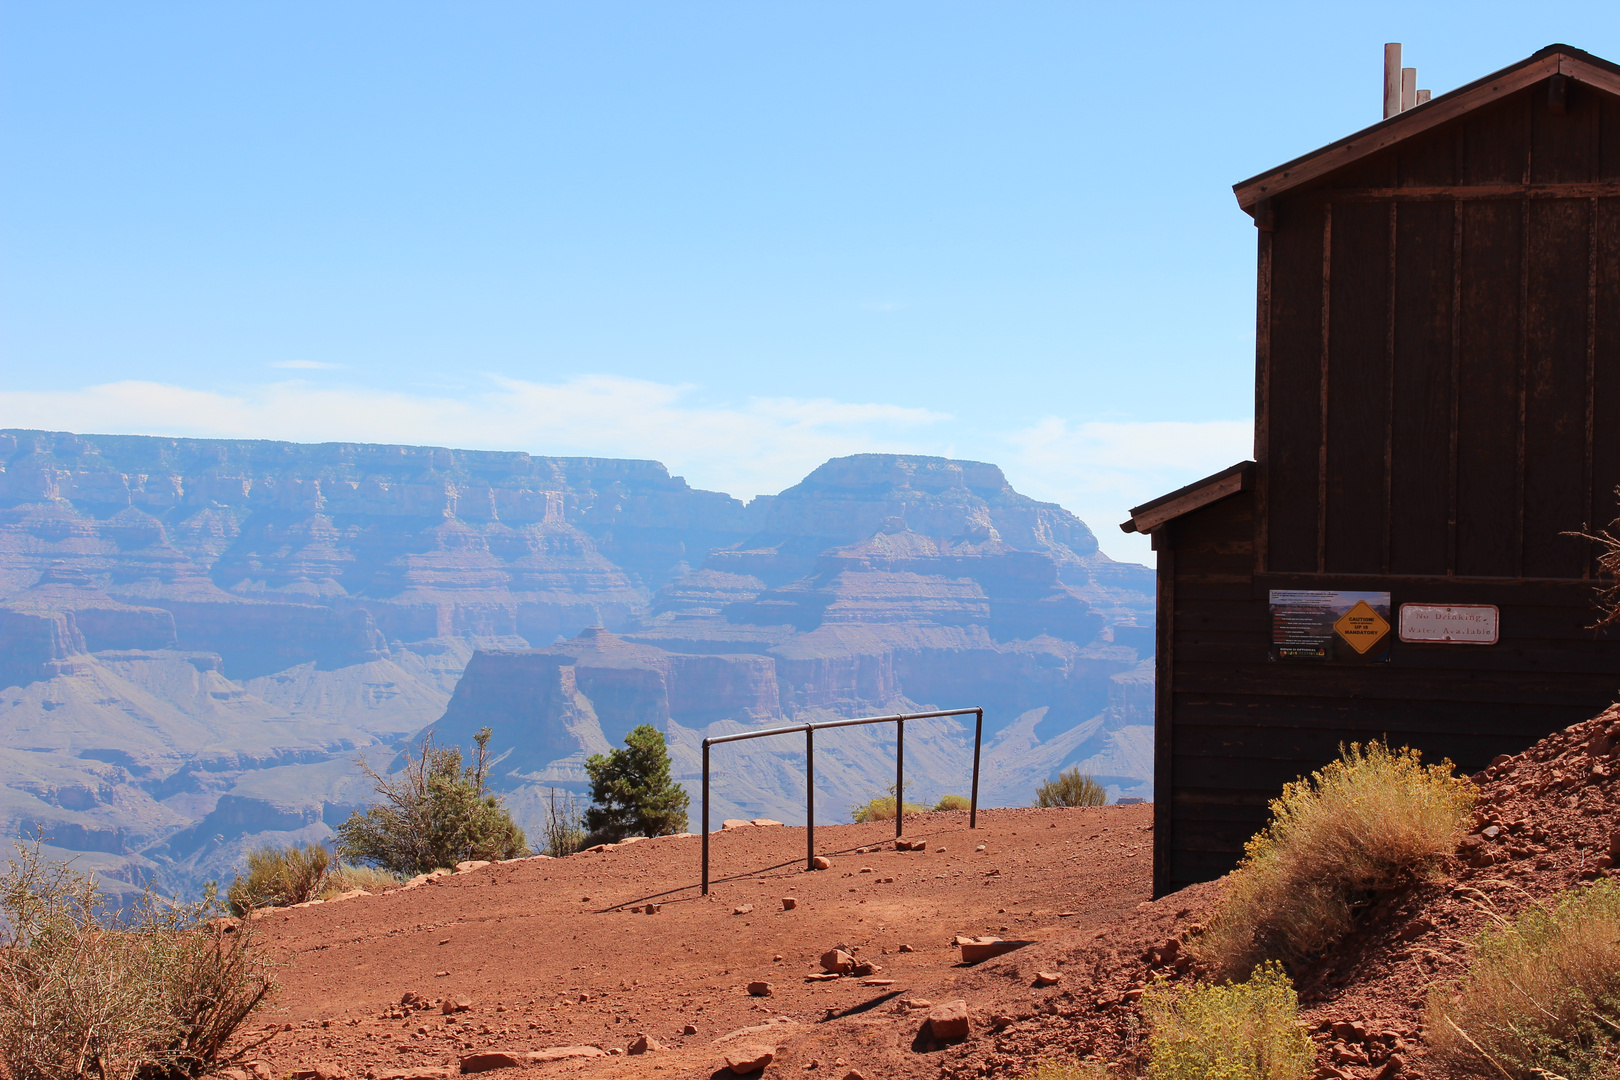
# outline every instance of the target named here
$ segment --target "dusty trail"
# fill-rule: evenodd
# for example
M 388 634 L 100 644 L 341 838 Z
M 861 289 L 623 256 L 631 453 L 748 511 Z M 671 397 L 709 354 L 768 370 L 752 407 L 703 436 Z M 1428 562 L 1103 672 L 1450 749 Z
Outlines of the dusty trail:
M 738 1041 L 778 1047 L 769 1075 L 936 1076 L 954 1059 L 946 1049 L 917 1040 L 922 1014 L 904 1007 L 902 999 L 940 1001 L 989 976 L 961 965 L 954 934 L 987 934 L 1039 943 L 1001 960 L 997 971 L 1017 970 L 1018 956 L 1054 955 L 1054 947 L 1135 913 L 1150 891 L 1152 806 L 984 811 L 972 832 L 965 813 L 924 814 L 908 819 L 907 839 L 928 839 L 927 852 L 895 852 L 892 822 L 819 828 L 818 851 L 832 858 L 831 870 L 805 872 L 803 829 L 753 826 L 712 836 L 713 884 L 707 899 L 697 890 L 700 837 L 658 838 L 601 853 L 499 864 L 409 890 L 272 913 L 258 922 L 272 950 L 288 960 L 274 1021 L 288 1026 L 257 1055 L 276 1076 L 333 1064 L 355 1077 L 454 1072 L 467 1053 L 584 1045 L 621 1053 L 643 1032 L 665 1048 L 648 1054 L 575 1059 L 503 1069 L 496 1076 L 710 1076 Z M 871 979 L 806 980 L 821 953 L 839 944 L 882 969 Z M 397 1009 L 407 993 L 429 1001 L 468 999 L 466 1012 Z M 770 982 L 770 996 L 749 996 L 752 981 Z M 662 905 L 655 915 L 629 911 L 649 902 Z M 1031 999 L 1022 985 L 1002 988 Z

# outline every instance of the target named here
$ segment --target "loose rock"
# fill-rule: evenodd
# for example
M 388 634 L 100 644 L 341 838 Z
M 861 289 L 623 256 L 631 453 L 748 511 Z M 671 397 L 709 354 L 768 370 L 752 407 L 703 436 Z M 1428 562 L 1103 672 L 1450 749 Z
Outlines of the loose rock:
M 937 1040 L 947 1041 L 966 1037 L 969 1032 L 969 1013 L 966 1001 L 960 999 L 939 1004 L 930 1010 L 927 1022 L 933 1037 Z
M 643 1034 L 630 1043 L 626 1050 L 626 1054 L 635 1055 L 663 1050 L 664 1048 L 659 1042 Z
M 783 910 L 794 910 L 798 902 L 796 897 L 782 897 L 781 902 Z
M 772 987 L 770 983 L 762 981 L 755 981 L 748 984 L 747 989 L 749 995 L 759 997 L 770 996 L 772 992 Z
M 462 1074 L 472 1074 L 499 1069 L 520 1067 L 524 1062 L 517 1056 L 511 1053 L 499 1051 L 485 1051 L 462 1056 L 460 1060 L 460 1070 Z
M 831 973 L 844 974 L 853 970 L 855 962 L 852 956 L 841 949 L 834 949 L 826 952 L 820 957 L 819 962 L 824 970 Z
M 736 1047 L 725 1055 L 726 1066 L 735 1074 L 744 1075 L 761 1071 L 774 1060 L 775 1048 L 757 1045 Z
M 812 861 L 813 867 L 818 870 L 823 870 L 830 869 L 832 865 L 831 861 L 827 858 L 822 856 L 816 856 Z

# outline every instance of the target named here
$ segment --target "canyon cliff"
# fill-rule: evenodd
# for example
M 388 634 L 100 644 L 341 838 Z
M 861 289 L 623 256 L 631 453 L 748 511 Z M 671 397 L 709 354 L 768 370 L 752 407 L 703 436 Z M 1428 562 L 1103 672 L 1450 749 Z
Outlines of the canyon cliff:
M 1152 571 L 1106 558 L 1078 518 L 1015 492 L 993 464 L 867 454 L 829 461 L 792 489 L 748 503 L 691 487 L 655 462 L 546 457 L 425 447 L 175 439 L 1 430 L 0 439 L 0 820 L 9 834 L 37 831 L 119 881 L 183 889 L 226 875 L 251 843 L 319 839 L 369 796 L 357 760 L 384 766 L 421 732 L 464 745 L 484 723 L 496 729 L 497 783 L 532 826 L 547 787 L 583 788 L 583 760 L 645 721 L 668 733 L 680 777 L 695 794 L 698 739 L 742 726 L 930 707 L 986 706 L 986 802 L 1026 802 L 1033 782 L 1074 761 L 1123 794 L 1150 795 Z M 742 743 L 716 772 L 717 813 L 798 819 L 803 802 L 801 746 Z M 881 790 L 892 767 L 892 728 L 830 732 L 818 760 L 818 786 L 840 810 Z M 965 790 L 971 733 L 951 720 L 908 731 L 908 772 L 920 797 Z

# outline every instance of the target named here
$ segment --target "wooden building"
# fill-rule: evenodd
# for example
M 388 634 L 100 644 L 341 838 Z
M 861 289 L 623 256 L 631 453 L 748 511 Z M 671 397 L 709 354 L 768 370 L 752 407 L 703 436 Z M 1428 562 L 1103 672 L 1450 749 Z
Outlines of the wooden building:
M 1255 458 L 1135 509 L 1123 529 L 1150 534 L 1159 558 L 1155 888 L 1159 894 L 1230 870 L 1284 783 L 1333 759 L 1341 742 L 1385 737 L 1471 771 L 1608 706 L 1620 691 L 1620 644 L 1594 630 L 1595 545 L 1568 534 L 1615 520 L 1620 472 L 1620 66 L 1561 44 L 1235 186 L 1238 202 L 1259 228 Z

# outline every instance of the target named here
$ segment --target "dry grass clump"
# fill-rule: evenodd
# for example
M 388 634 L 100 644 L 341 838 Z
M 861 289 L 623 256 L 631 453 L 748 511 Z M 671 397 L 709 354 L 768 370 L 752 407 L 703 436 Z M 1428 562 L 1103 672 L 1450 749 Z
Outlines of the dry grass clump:
M 953 794 L 947 794 L 942 796 L 932 809 L 936 811 L 959 811 L 966 812 L 971 809 L 971 802 L 967 797 Z
M 1090 776 L 1081 773 L 1076 766 L 1061 773 L 1054 779 L 1043 783 L 1037 787 L 1035 805 L 1041 807 L 1070 807 L 1103 806 L 1107 804 L 1107 789 Z
M 893 794 L 872 799 L 866 805 L 853 807 L 852 816 L 855 823 L 863 823 L 881 821 L 893 821 L 896 815 L 896 800 Z M 907 801 L 903 804 L 905 813 L 910 814 L 925 812 L 928 807 Z
M 203 1076 L 250 1054 L 256 1044 L 226 1054 L 227 1041 L 273 990 L 268 965 L 250 927 L 229 930 L 207 919 L 215 911 L 211 898 L 196 904 L 167 905 L 149 894 L 124 914 L 112 911 L 91 877 L 43 858 L 37 843 L 10 862 L 0 881 L 0 1071 L 11 1080 L 174 1080 Z
M 1479 936 L 1468 972 L 1457 984 L 1431 986 L 1425 1021 L 1433 1054 L 1464 1074 L 1514 1078 L 1545 1077 L 1549 1072 L 1575 1080 L 1620 1075 L 1620 887 L 1602 879 L 1591 887 L 1567 891 L 1549 906 L 1534 905 L 1512 921 L 1501 919 Z
M 246 871 L 238 874 L 227 889 L 227 897 L 232 914 L 241 916 L 256 908 L 285 907 L 319 898 L 325 889 L 335 864 L 332 854 L 325 846 L 317 843 L 303 846 L 274 847 L 266 846 L 246 853 Z
M 1271 962 L 1256 968 L 1245 983 L 1201 984 L 1180 992 L 1160 981 L 1142 997 L 1143 1012 L 1149 1027 L 1149 1080 L 1304 1080 L 1312 1074 L 1316 1052 L 1305 1029 L 1298 1023 L 1298 1000 L 1289 978 L 1278 963 Z
M 358 890 L 374 894 L 399 885 L 405 880 L 401 875 L 382 869 L 341 864 L 335 864 L 316 898 L 328 899 Z
M 1450 761 L 1423 767 L 1418 752 L 1407 747 L 1395 752 L 1378 742 L 1341 748 L 1341 758 L 1303 780 L 1286 785 L 1281 797 L 1271 802 L 1271 824 L 1247 843 L 1244 861 L 1229 879 L 1218 912 L 1190 950 L 1218 977 L 1234 978 L 1269 958 L 1295 963 L 1340 939 L 1349 929 L 1353 904 L 1376 892 L 1392 889 L 1431 869 L 1440 858 L 1454 852 L 1465 831 L 1478 791 L 1468 779 L 1455 776 Z

